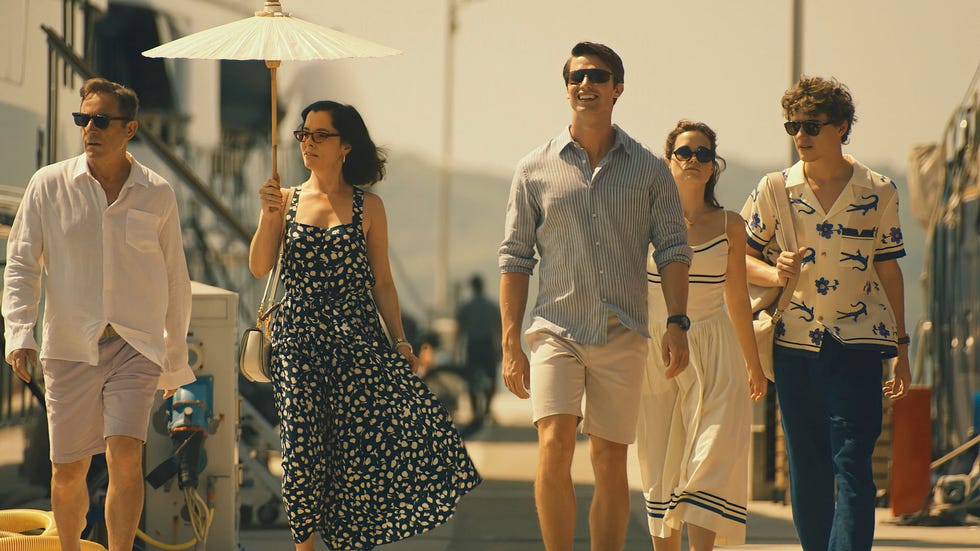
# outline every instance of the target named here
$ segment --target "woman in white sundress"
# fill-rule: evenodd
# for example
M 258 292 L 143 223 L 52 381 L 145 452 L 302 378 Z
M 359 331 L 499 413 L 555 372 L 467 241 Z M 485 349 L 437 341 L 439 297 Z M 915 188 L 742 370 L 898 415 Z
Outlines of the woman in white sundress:
M 686 523 L 690 550 L 707 551 L 718 545 L 744 544 L 745 532 L 751 401 L 763 398 L 768 387 L 758 358 L 747 291 L 744 256 L 746 245 L 744 223 L 739 214 L 723 209 L 715 197 L 715 187 L 725 161 L 716 155 L 716 133 L 704 123 L 681 120 L 666 138 L 665 155 L 679 191 L 694 257 L 689 274 L 690 287 L 688 305 L 690 362 L 688 368 L 669 380 L 665 376 L 659 343 L 666 326 L 667 313 L 660 288 L 660 277 L 654 263 L 648 263 L 650 347 L 642 393 L 637 445 L 651 534 L 655 551 L 678 551 L 681 544 L 681 529 Z

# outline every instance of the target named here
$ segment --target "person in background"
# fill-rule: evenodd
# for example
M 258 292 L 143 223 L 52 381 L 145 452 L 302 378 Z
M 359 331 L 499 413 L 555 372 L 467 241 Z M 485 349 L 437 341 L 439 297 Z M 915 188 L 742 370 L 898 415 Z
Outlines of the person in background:
M 478 274 L 470 278 L 471 298 L 460 306 L 456 315 L 459 336 L 462 341 L 464 356 L 463 368 L 467 374 L 469 394 L 474 413 L 474 420 L 466 430 L 470 432 L 479 428 L 491 414 L 491 402 L 497 387 L 497 367 L 500 357 L 500 311 L 498 305 L 485 297 L 483 280 Z
M 29 182 L 8 238 L 2 312 L 5 320 L 6 357 L 17 377 L 29 382 L 32 367 L 40 357 L 44 381 L 52 467 L 51 502 L 61 550 L 78 551 L 90 504 L 86 478 L 93 455 L 105 452 L 108 471 L 105 517 L 110 551 L 132 550 L 144 499 L 143 450 L 155 390 L 162 389 L 166 398 L 196 378 L 188 364 L 186 337 L 190 319 L 191 293 L 174 190 L 164 179 L 138 162 L 126 149 L 137 130 L 138 97 L 133 90 L 101 78 L 86 79 L 80 90 L 81 104 L 73 118 L 81 133 L 84 154 L 39 169 Z M 43 323 L 44 340 L 39 352 L 34 336 L 42 288 L 45 296 Z
M 414 346 L 417 350 L 418 364 L 416 372 L 417 376 L 424 379 L 427 374 L 436 366 L 437 356 L 437 351 L 440 345 L 441 340 L 438 334 L 433 331 L 422 331 L 416 339 Z
M 571 123 L 556 136 L 521 160 L 514 174 L 507 207 L 504 239 L 500 247 L 503 382 L 519 398 L 531 398 L 533 420 L 538 432 L 539 455 L 534 489 L 540 527 L 547 551 L 571 551 L 575 535 L 576 501 L 570 472 L 578 424 L 588 437 L 596 487 L 589 515 L 591 547 L 597 550 L 622 550 L 629 518 L 630 500 L 626 469 L 628 445 L 635 440 L 640 390 L 647 350 L 646 264 L 651 242 L 656 248 L 654 260 L 663 276 L 663 287 L 669 315 L 662 345 L 666 376 L 674 376 L 687 366 L 687 272 L 691 256 L 676 186 L 665 163 L 612 122 L 613 107 L 625 89 L 622 58 L 606 45 L 584 41 L 574 46 L 562 70 L 566 96 L 572 111 Z M 530 276 L 540 258 L 537 300 L 526 336 L 532 358 L 528 358 L 521 344 L 521 329 L 527 301 Z
M 362 190 L 384 178 L 385 156 L 372 140 L 363 119 L 353 106 L 321 100 L 304 108 L 295 137 L 300 143 L 305 167 L 311 171 L 307 180 L 293 189 L 283 189 L 275 179 L 267 180 L 258 192 L 262 206 L 259 223 L 251 243 L 248 266 L 255 277 L 263 277 L 273 269 L 283 239 L 282 275 L 285 294 L 279 313 L 271 326 L 272 376 L 282 442 L 283 498 L 296 550 L 314 550 L 314 531 L 333 549 L 368 549 L 422 533 L 451 519 L 459 500 L 481 481 L 446 411 L 414 372 L 419 362 L 404 332 L 388 256 L 387 216 L 380 196 Z M 379 321 L 379 314 L 396 341 L 390 344 Z
M 709 551 L 716 545 L 739 545 L 745 541 L 751 413 L 751 400 L 759 400 L 765 395 L 768 384 L 763 373 L 754 336 L 745 272 L 744 220 L 736 213 L 723 209 L 714 193 L 725 162 L 717 153 L 717 134 L 705 123 L 680 120 L 667 136 L 664 152 L 680 196 L 689 239 L 694 253 L 688 280 L 693 290 L 688 299 L 690 367 L 671 379 L 664 377 L 660 339 L 668 312 L 663 296 L 661 274 L 652 260 L 648 262 L 650 347 L 641 394 L 637 447 L 650 531 L 656 551 L 679 551 L 682 527 L 686 524 L 690 550 Z
M 791 137 L 801 160 L 783 172 L 800 250 L 780 252 L 774 266 L 762 261 L 762 251 L 779 223 L 774 196 L 764 177 L 744 206 L 748 244 L 746 260 L 749 282 L 765 286 L 784 286 L 789 278 L 798 278 L 790 307 L 776 326 L 773 358 L 776 389 L 790 467 L 789 476 L 794 522 L 804 551 L 858 551 L 871 549 L 874 534 L 876 489 L 873 480 L 872 455 L 882 424 L 881 392 L 893 400 L 905 396 L 911 381 L 905 320 L 903 276 L 897 260 L 906 254 L 898 214 L 898 193 L 894 182 L 842 152 L 857 118 L 849 89 L 835 79 L 803 76 L 781 99 L 786 131 Z M 890 358 L 893 378 L 882 385 L 882 365 Z

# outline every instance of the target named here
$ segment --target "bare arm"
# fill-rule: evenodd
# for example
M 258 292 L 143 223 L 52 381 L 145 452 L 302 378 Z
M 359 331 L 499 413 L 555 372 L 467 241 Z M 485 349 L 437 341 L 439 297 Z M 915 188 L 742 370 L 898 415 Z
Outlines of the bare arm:
M 896 259 L 891 259 L 873 263 L 895 317 L 898 336 L 906 336 L 904 294 L 904 278 L 900 267 Z M 898 344 L 898 354 L 893 362 L 893 378 L 884 384 L 884 393 L 891 399 L 896 400 L 905 396 L 911 384 L 910 364 L 908 354 L 908 344 Z
M 747 282 L 764 287 L 772 287 L 779 286 L 779 282 L 775 268 L 763 261 L 761 252 L 751 247 L 745 246 L 745 238 L 740 240 L 745 251 L 745 271 Z
M 397 341 L 404 341 L 406 337 L 403 326 L 397 292 L 391 272 L 388 250 L 387 219 L 383 203 L 380 197 L 371 193 L 364 193 L 364 219 L 363 223 L 367 242 L 367 255 L 376 282 L 371 292 L 380 314 L 392 337 Z M 418 359 L 409 346 L 399 345 L 395 349 L 408 361 L 414 373 L 418 368 Z
M 758 286 L 767 287 L 785 286 L 787 281 L 799 272 L 801 267 L 801 260 L 805 254 L 807 248 L 801 247 L 796 251 L 781 251 L 775 265 L 770 265 L 762 259 L 762 253 L 754 248 L 745 246 L 744 239 L 742 245 L 746 252 L 745 257 L 746 278 L 748 282 Z
M 671 262 L 660 268 L 662 279 L 662 289 L 667 309 L 668 316 L 673 315 L 686 314 L 688 294 L 688 280 L 689 266 L 682 262 Z M 670 378 L 677 375 L 687 367 L 689 359 L 687 333 L 674 324 L 669 324 L 662 340 L 662 348 L 663 360 L 666 366 L 665 377 Z
M 504 383 L 511 392 L 520 398 L 528 398 L 530 385 L 529 374 L 529 362 L 522 346 L 522 323 L 527 303 L 530 274 L 520 272 L 506 272 L 501 274 L 500 293 L 500 304 L 502 328 L 502 372 Z
M 259 189 L 259 195 L 262 206 L 258 226 L 250 243 L 249 256 L 249 269 L 254 277 L 261 278 L 268 274 L 274 266 L 277 256 L 282 235 L 286 206 L 285 202 L 289 192 L 281 188 L 279 182 L 274 179 L 268 179 Z
M 730 245 L 728 257 L 725 290 L 725 299 L 731 320 L 742 351 L 749 377 L 750 397 L 754 400 L 760 400 L 765 394 L 768 386 L 760 364 L 757 345 L 754 334 L 746 280 L 746 243 L 744 237 L 744 223 L 736 213 L 726 214 L 726 229 Z

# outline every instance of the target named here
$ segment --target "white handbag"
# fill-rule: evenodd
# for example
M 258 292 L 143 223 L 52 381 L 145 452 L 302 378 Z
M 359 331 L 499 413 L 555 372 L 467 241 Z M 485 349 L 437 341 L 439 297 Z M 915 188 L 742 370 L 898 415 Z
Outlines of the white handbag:
M 750 285 L 749 292 L 753 311 L 756 312 L 753 324 L 761 367 L 767 379 L 774 382 L 773 352 L 775 329 L 791 301 L 799 275 L 788 280 L 784 287 L 765 287 Z M 767 183 L 771 188 L 776 205 L 779 222 L 778 231 L 782 233 L 779 240 L 774 235 L 763 251 L 763 259 L 771 262 L 780 251 L 777 241 L 781 241 L 788 250 L 797 250 L 797 243 L 793 221 L 785 185 L 785 179 L 781 172 L 767 174 Z
M 278 309 L 282 305 L 282 300 L 275 301 L 281 267 L 285 237 L 285 220 L 283 231 L 280 240 L 276 263 L 268 278 L 262 298 L 258 308 L 256 325 L 245 330 L 241 339 L 239 353 L 239 368 L 247 380 L 260 383 L 271 383 L 271 358 L 272 348 L 269 335 L 270 326 Z M 290 191 L 284 208 L 288 208 L 291 201 L 293 190 Z

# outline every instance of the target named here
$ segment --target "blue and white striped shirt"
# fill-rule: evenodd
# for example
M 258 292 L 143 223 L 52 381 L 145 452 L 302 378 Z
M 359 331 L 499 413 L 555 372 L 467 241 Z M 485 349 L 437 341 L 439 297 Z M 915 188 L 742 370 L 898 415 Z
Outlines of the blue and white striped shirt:
M 691 257 L 679 196 L 672 176 L 664 161 L 616 126 L 614 145 L 593 171 L 586 151 L 572 139 L 568 128 L 521 160 L 515 172 L 508 203 L 504 239 L 499 250 L 500 271 L 532 274 L 536 263 L 535 248 L 541 263 L 537 301 L 532 312 L 532 328 L 545 328 L 562 337 L 583 344 L 605 344 L 608 312 L 612 311 L 622 323 L 637 333 L 647 337 L 647 257 L 651 243 L 655 246 L 654 259 L 659 268 L 674 261 L 690 265 Z

